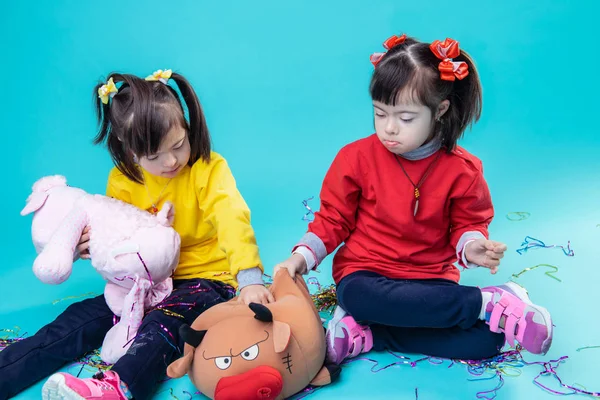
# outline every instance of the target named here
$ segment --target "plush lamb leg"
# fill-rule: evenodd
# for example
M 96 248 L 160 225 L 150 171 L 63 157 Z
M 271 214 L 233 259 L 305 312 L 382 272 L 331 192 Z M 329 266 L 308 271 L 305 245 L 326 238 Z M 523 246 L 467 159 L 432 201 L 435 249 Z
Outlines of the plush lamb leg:
M 141 324 L 144 314 L 144 303 L 146 294 L 150 287 L 150 283 L 147 279 L 141 278 L 137 278 L 135 283 L 127 295 L 124 299 L 120 321 L 109 330 L 104 339 L 100 355 L 103 360 L 107 363 L 113 364 L 121 357 L 126 354 L 134 339 Z
M 76 206 L 67 216 L 53 234 L 51 239 L 34 261 L 33 272 L 42 282 L 50 284 L 59 284 L 65 281 L 71 274 L 75 250 L 83 231 L 89 220 L 86 211 Z
M 130 291 L 130 289 L 122 286 L 120 286 L 113 282 L 109 281 L 105 284 L 104 294 L 105 300 L 108 306 L 112 312 L 116 315 L 120 317 L 122 314 L 124 303 L 126 297 Z

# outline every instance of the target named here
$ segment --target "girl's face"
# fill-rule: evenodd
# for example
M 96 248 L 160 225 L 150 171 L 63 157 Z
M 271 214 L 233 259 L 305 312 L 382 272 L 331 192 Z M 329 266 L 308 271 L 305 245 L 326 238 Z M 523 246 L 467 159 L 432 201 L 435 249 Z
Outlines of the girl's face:
M 171 129 L 164 138 L 157 153 L 139 158 L 139 163 L 141 167 L 153 175 L 168 178 L 174 178 L 188 162 L 190 157 L 190 145 L 186 130 L 180 126 L 176 126 Z
M 432 116 L 431 110 L 424 105 L 408 101 L 398 101 L 395 106 L 385 104 L 377 101 L 373 101 L 375 126 L 377 136 L 383 145 L 391 152 L 399 155 L 417 149 L 433 137 L 434 120 L 438 118 L 447 111 L 449 104 L 448 100 L 444 100 L 440 105 L 435 116 Z

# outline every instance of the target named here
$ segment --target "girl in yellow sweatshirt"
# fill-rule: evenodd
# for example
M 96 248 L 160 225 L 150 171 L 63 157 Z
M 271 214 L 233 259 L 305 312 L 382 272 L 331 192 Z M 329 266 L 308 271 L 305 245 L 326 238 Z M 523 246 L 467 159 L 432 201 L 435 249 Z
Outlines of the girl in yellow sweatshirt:
M 159 381 L 164 379 L 167 366 L 179 356 L 184 344 L 177 331 L 182 323 L 188 324 L 209 307 L 232 298 L 237 286 L 241 303 L 265 303 L 274 300 L 263 284 L 263 269 L 254 233 L 250 223 L 250 212 L 223 157 L 211 151 L 210 137 L 198 98 L 187 80 L 177 73 L 160 70 L 144 79 L 131 75 L 112 73 L 106 84 L 100 84 L 94 89 L 100 128 L 95 143 L 106 143 L 115 165 L 108 178 L 107 195 L 155 213 L 169 200 L 175 205 L 174 227 L 181 237 L 181 252 L 179 264 L 173 275 L 174 291 L 157 308 L 147 314 L 129 351 L 108 371 L 87 379 L 80 379 L 66 373 L 56 373 L 49 378 L 42 390 L 44 399 L 130 399 L 143 400 L 151 397 Z M 43 328 L 35 335 L 12 345 L 0 353 L 0 393 L 13 395 L 58 369 L 63 365 L 100 346 L 105 334 L 113 326 L 113 316 L 103 296 L 74 303 L 53 322 Z M 83 258 L 90 258 L 87 249 L 90 232 L 86 228 L 78 249 Z M 187 107 L 187 119 L 183 104 Z

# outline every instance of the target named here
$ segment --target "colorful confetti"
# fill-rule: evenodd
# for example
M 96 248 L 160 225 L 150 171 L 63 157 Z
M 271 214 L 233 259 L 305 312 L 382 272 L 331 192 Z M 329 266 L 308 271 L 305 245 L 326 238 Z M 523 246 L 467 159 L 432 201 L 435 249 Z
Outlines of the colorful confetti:
M 596 397 L 600 397 L 600 392 L 592 392 L 574 387 L 574 386 L 563 383 L 556 371 L 559 365 L 567 360 L 569 356 L 563 356 L 558 359 L 545 362 L 527 362 L 523 361 L 525 365 L 539 365 L 544 367 L 544 371 L 540 372 L 533 380 L 536 385 L 547 392 L 557 395 L 566 395 L 581 394 Z M 554 377 L 561 387 L 568 389 L 571 392 L 561 392 L 551 389 L 539 382 L 539 379 L 543 376 L 550 376 Z
M 577 347 L 576 351 L 579 352 L 582 350 L 591 349 L 600 348 L 600 346 L 586 346 L 578 348 Z
M 77 376 L 78 377 L 80 376 L 81 372 L 85 369 L 90 372 L 94 373 L 100 371 L 106 371 L 112 369 L 112 364 L 108 364 L 102 361 L 100 355 L 100 351 L 97 349 L 85 354 L 72 365 L 82 365 Z
M 558 267 L 548 264 L 539 264 L 537 265 L 532 267 L 526 268 L 520 272 L 516 274 L 513 274 L 512 277 L 517 278 L 521 275 L 526 272 L 540 267 L 544 267 L 553 269 L 553 271 L 546 271 L 545 274 L 549 277 L 554 279 L 560 282 L 562 282 L 563 281 L 554 275 L 558 271 Z
M 336 287 L 333 283 L 332 285 L 324 286 L 319 285 L 317 293 L 311 295 L 312 300 L 316 307 L 319 312 L 326 312 L 333 313 L 336 305 L 337 305 L 337 300 Z
M 154 282 L 150 273 L 149 269 L 148 269 L 146 264 L 141 256 L 139 252 L 137 252 L 137 255 L 143 266 L 148 276 L 149 281 L 151 286 L 155 285 L 154 284 Z
M 467 366 L 467 370 L 471 375 L 480 376 L 490 372 L 494 375 L 488 377 L 476 379 L 468 379 L 471 381 L 498 379 L 498 384 L 492 389 L 476 393 L 476 398 L 491 400 L 497 396 L 497 392 L 502 388 L 505 382 L 503 377 L 516 377 L 521 375 L 520 368 L 525 366 L 538 365 L 544 368 L 534 379 L 534 384 L 543 389 L 551 393 L 559 395 L 566 395 L 581 394 L 596 397 L 600 397 L 600 392 L 592 392 L 563 383 L 556 371 L 559 364 L 567 360 L 569 356 L 563 356 L 558 359 L 544 362 L 526 362 L 521 353 L 522 347 L 519 345 L 514 349 L 509 350 L 489 359 L 481 360 L 449 360 L 433 357 L 425 357 L 412 361 L 407 357 L 388 351 L 388 353 L 401 360 L 380 367 L 378 361 L 370 358 L 362 357 L 347 360 L 341 365 L 346 365 L 358 361 L 367 361 L 374 364 L 371 369 L 372 372 L 376 373 L 397 365 L 408 365 L 414 368 L 419 362 L 427 361 L 431 364 L 440 365 L 446 361 L 450 361 L 449 368 L 456 364 L 463 364 Z M 570 392 L 559 392 L 549 388 L 545 385 L 541 384 L 539 380 L 543 376 L 553 376 L 558 382 L 563 387 L 570 390 Z
M 314 213 L 310 206 L 309 207 L 308 202 L 314 199 L 314 195 L 302 201 L 303 206 L 307 209 L 307 210 L 306 214 L 302 217 L 302 220 L 305 221 L 312 222 L 314 219 Z
M 24 339 L 27 333 L 20 334 L 20 328 L 15 326 L 15 329 L 0 329 L 0 352 L 12 344 Z
M 504 378 L 500 372 L 496 371 L 495 375 L 491 377 L 487 378 L 469 379 L 471 381 L 475 381 L 488 380 L 493 379 L 497 377 L 499 381 L 498 385 L 491 390 L 479 392 L 476 394 L 476 398 L 481 399 L 491 400 L 495 399 L 499 390 L 503 387 L 504 383 Z M 490 396 L 487 395 L 490 394 Z
M 526 252 L 532 248 L 558 248 L 562 249 L 563 253 L 567 256 L 571 257 L 574 256 L 574 251 L 570 247 L 570 240 L 568 243 L 566 248 L 560 245 L 547 245 L 540 240 L 529 236 L 526 236 L 523 243 L 521 245 L 522 247 L 516 250 L 520 255 Z
M 291 397 L 290 400 L 300 400 L 305 398 L 322 388 L 322 386 L 314 387 L 316 386 L 308 386 L 299 393 L 296 394 Z
M 532 215 L 528 212 L 511 212 L 507 213 L 506 218 L 511 221 L 521 221 L 526 219 L 530 217 Z
M 169 388 L 167 389 L 163 389 L 156 392 L 155 395 L 160 395 L 160 394 L 168 392 L 171 397 L 171 398 L 180 400 L 179 399 L 175 394 L 175 390 L 173 388 Z M 193 399 L 194 396 L 201 395 L 201 392 L 197 391 L 193 394 L 185 390 L 180 391 L 184 395 L 188 397 L 182 400 L 189 400 Z M 171 379 L 167 379 L 161 382 L 162 383 L 167 381 Z
M 79 299 L 93 296 L 97 296 L 100 294 L 93 292 L 89 292 L 81 295 L 75 296 L 70 296 L 52 301 L 52 305 L 55 305 L 59 303 L 66 300 Z

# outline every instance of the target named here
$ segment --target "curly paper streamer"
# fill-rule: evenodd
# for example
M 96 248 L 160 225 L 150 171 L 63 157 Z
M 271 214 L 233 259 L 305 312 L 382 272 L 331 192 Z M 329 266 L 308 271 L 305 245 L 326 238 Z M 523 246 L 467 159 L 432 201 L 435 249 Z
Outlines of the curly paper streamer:
M 582 350 L 591 349 L 600 348 L 600 346 L 586 346 L 578 348 L 577 347 L 576 351 L 579 352 Z
M 84 369 L 87 371 L 94 373 L 100 371 L 106 371 L 112 369 L 112 364 L 108 364 L 103 361 L 100 356 L 100 350 L 96 349 L 85 354 L 72 365 L 81 365 L 78 374 L 75 376 L 79 377 Z
M 511 212 L 507 213 L 506 218 L 510 221 L 522 221 L 529 218 L 532 215 L 528 212 L 524 212 L 519 211 L 515 212 Z
M 336 286 L 332 284 L 333 285 L 326 286 L 319 289 L 317 293 L 311 295 L 312 300 L 316 307 L 319 312 L 328 312 L 332 314 L 337 304 L 337 299 Z
M 596 397 L 600 397 L 600 392 L 593 392 L 577 388 L 577 387 L 563 383 L 556 371 L 559 365 L 567 360 L 569 356 L 563 356 L 558 359 L 544 362 L 523 362 L 527 365 L 539 365 L 543 367 L 544 371 L 540 372 L 533 380 L 536 385 L 547 392 L 558 395 L 566 395 L 581 394 Z M 552 376 L 558 381 L 559 385 L 571 391 L 567 393 L 553 390 L 539 382 L 539 379 L 543 376 Z
M 28 333 L 26 332 L 20 335 L 20 329 L 17 325 L 14 329 L 0 329 L 0 333 L 6 333 L 0 337 L 0 352 L 6 348 L 12 344 L 24 339 Z
M 314 213 L 312 209 L 308 204 L 308 202 L 314 199 L 314 195 L 302 201 L 303 206 L 307 209 L 307 210 L 306 214 L 302 217 L 302 220 L 305 221 L 312 222 L 314 219 Z
M 467 380 L 472 381 L 476 381 L 489 380 L 493 379 L 497 377 L 499 381 L 498 385 L 491 390 L 478 392 L 476 395 L 476 398 L 481 399 L 491 400 L 495 399 L 499 390 L 503 387 L 504 383 L 504 379 L 500 371 L 496 371 L 495 375 L 487 378 L 469 379 Z M 490 394 L 490 396 L 487 395 Z
M 93 292 L 89 292 L 81 295 L 74 296 L 70 296 L 52 301 L 52 305 L 55 305 L 59 303 L 66 300 L 79 299 L 93 296 L 97 296 L 100 294 Z
M 512 277 L 517 278 L 521 275 L 526 272 L 537 268 L 542 267 L 552 268 L 554 270 L 552 271 L 547 271 L 546 270 L 545 275 L 558 281 L 558 282 L 562 282 L 563 281 L 554 275 L 558 271 L 558 267 L 548 264 L 539 264 L 537 265 L 532 267 L 526 268 L 520 272 L 516 274 L 513 274 Z
M 559 245 L 547 245 L 540 240 L 529 236 L 526 236 L 523 243 L 521 245 L 522 247 L 516 250 L 518 254 L 522 255 L 522 254 L 526 252 L 532 248 L 558 248 L 562 249 L 563 253 L 567 256 L 571 257 L 575 255 L 573 250 L 570 247 L 570 241 L 568 241 L 567 248 L 563 246 Z

